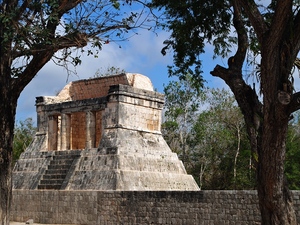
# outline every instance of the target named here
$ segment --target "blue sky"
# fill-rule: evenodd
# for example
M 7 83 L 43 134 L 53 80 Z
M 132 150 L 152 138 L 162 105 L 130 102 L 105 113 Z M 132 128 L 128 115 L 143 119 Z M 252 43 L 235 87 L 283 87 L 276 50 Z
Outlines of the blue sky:
M 169 80 L 167 70 L 167 66 L 172 64 L 172 55 L 170 54 L 163 56 L 160 52 L 163 46 L 163 41 L 170 35 L 163 30 L 156 34 L 150 31 L 142 30 L 139 34 L 134 36 L 127 41 L 117 44 L 112 42 L 103 46 L 98 58 L 91 57 L 82 57 L 82 64 L 76 68 L 77 75 L 72 75 L 68 77 L 67 71 L 63 68 L 56 65 L 51 61 L 44 67 L 24 90 L 19 98 L 16 119 L 18 122 L 30 117 L 36 120 L 35 103 L 35 97 L 40 96 L 54 96 L 68 83 L 75 80 L 84 79 L 92 77 L 98 69 L 105 69 L 113 66 L 122 69 L 130 73 L 139 73 L 148 76 L 151 80 L 158 92 L 163 92 L 163 85 L 168 83 Z M 225 86 L 221 79 L 212 77 L 209 73 L 218 61 L 214 61 L 209 47 L 203 59 L 204 78 L 208 81 L 208 86 L 221 87 Z M 222 60 L 218 62 L 222 64 Z M 122 46 L 120 49 L 119 44 Z

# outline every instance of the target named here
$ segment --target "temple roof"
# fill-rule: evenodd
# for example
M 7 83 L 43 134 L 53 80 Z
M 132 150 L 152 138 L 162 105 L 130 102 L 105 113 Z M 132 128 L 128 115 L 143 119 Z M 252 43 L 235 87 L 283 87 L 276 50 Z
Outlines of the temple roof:
M 55 103 L 67 101 L 71 101 L 102 97 L 107 95 L 110 86 L 120 84 L 129 85 L 133 87 L 145 90 L 152 91 L 154 90 L 151 80 L 147 77 L 143 75 L 134 73 L 125 73 L 117 75 L 87 79 L 71 82 L 68 84 L 61 90 L 57 96 L 49 96 L 48 99 L 51 103 Z

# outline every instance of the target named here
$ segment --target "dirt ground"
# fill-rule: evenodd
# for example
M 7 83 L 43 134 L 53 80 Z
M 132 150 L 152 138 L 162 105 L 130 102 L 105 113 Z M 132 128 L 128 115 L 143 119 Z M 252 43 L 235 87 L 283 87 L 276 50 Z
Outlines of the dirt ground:
M 10 222 L 10 225 L 24 225 L 29 224 L 31 223 L 22 222 Z M 37 223 L 32 223 L 30 224 L 33 225 L 37 225 Z M 38 224 L 41 225 L 43 224 Z

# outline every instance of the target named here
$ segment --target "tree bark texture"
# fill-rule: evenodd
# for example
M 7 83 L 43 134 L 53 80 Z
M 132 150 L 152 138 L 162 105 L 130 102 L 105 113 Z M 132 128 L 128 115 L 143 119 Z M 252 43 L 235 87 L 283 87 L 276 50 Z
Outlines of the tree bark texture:
M 293 206 L 292 195 L 288 188 L 284 175 L 284 170 L 285 152 L 286 148 L 285 144 L 286 140 L 287 128 L 288 121 L 269 120 L 268 115 L 265 115 L 264 118 L 262 138 L 261 149 L 258 153 L 257 174 L 257 187 L 259 200 L 259 204 L 261 212 L 262 224 L 273 224 L 271 225 L 280 224 L 284 225 L 287 224 L 291 225 L 296 223 L 297 225 L 295 213 Z M 266 112 L 265 114 L 270 114 Z
M 292 195 L 288 188 L 284 173 L 284 166 L 286 151 L 286 141 L 288 125 L 291 112 L 289 109 L 290 97 L 293 91 L 289 80 L 291 68 L 288 62 L 292 60 L 290 54 L 286 54 L 286 44 L 280 47 L 271 39 L 266 39 L 267 43 L 263 45 L 262 49 L 261 72 L 261 85 L 263 96 L 263 117 L 262 130 L 259 135 L 262 137 L 259 144 L 261 149 L 258 152 L 257 175 L 257 187 L 262 220 L 262 224 L 279 224 L 288 225 L 297 224 L 296 217 L 293 205 Z M 282 93 L 286 96 L 288 100 L 282 101 L 278 95 Z
M 3 86 L 1 91 L 0 114 L 0 122 L 1 126 L 0 133 L 0 225 L 9 225 L 10 208 L 12 196 L 12 157 L 13 135 L 14 123 L 15 119 L 15 115 L 17 103 L 15 98 L 9 96 L 3 92 Z M 13 95 L 12 93 L 9 94 Z

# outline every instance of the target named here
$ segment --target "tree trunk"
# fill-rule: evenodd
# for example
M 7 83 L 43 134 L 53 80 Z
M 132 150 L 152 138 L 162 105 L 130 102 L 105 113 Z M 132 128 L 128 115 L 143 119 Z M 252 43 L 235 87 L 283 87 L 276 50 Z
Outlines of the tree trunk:
M 281 90 L 274 84 L 281 82 L 277 80 L 280 74 L 274 77 L 274 81 L 269 78 L 272 76 L 265 76 L 269 85 L 264 90 L 264 112 L 262 129 L 260 143 L 260 149 L 258 152 L 257 175 L 257 187 L 261 214 L 262 224 L 267 225 L 297 225 L 295 210 L 294 212 L 292 193 L 289 190 L 287 183 L 285 179 L 284 168 L 286 149 L 286 142 L 289 117 L 289 113 L 284 104 L 278 100 L 278 89 Z M 281 70 L 278 68 L 279 74 Z
M 263 141 L 261 151 L 259 151 L 258 162 L 257 167 L 258 187 L 257 187 L 259 199 L 259 204 L 261 212 L 262 224 L 267 225 L 288 225 L 296 225 L 297 223 L 293 203 L 292 195 L 288 188 L 287 183 L 284 176 L 285 146 L 288 121 L 272 121 L 268 120 L 264 122 L 262 138 Z
M 218 65 L 211 74 L 221 78 L 226 82 L 233 92 L 244 116 L 247 127 L 247 130 L 255 162 L 257 178 L 257 186 L 262 225 L 297 225 L 295 210 L 294 212 L 292 195 L 288 188 L 284 173 L 284 165 L 286 149 L 286 140 L 288 124 L 290 113 L 287 105 L 282 104 L 278 99 L 278 93 L 282 84 L 280 79 L 282 76 L 280 68 L 280 63 L 274 59 L 274 54 L 270 54 L 273 59 L 266 59 L 267 63 L 262 64 L 264 69 L 271 68 L 266 72 L 262 70 L 261 72 L 263 96 L 263 106 L 259 101 L 257 96 L 255 90 L 245 83 L 240 74 L 234 70 L 227 69 Z M 272 64 L 267 65 L 270 61 Z
M 0 105 L 0 122 L 1 126 L 0 133 L 0 217 L 1 225 L 9 225 L 10 208 L 11 204 L 12 194 L 12 157 L 13 135 L 14 123 L 17 103 L 16 99 L 9 96 L 2 92 L 1 100 Z

